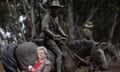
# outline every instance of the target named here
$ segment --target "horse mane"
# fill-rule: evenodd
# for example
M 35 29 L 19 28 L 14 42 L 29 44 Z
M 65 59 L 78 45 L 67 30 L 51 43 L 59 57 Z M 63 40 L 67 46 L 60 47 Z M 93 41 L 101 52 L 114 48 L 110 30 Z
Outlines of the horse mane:
M 72 42 L 67 45 L 71 48 L 72 48 L 76 49 L 82 47 L 87 47 L 85 46 L 90 47 L 93 45 L 94 45 L 94 41 L 92 40 L 73 40 Z

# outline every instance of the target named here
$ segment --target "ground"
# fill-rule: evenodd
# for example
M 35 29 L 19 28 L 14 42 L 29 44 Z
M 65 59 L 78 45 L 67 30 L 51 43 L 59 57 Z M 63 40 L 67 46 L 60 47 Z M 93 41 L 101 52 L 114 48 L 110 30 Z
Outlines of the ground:
M 119 62 L 110 64 L 109 69 L 108 71 L 97 71 L 100 72 L 120 72 L 120 60 Z M 84 68 L 80 69 L 77 69 L 79 70 L 75 72 L 86 72 L 88 71 Z M 2 65 L 0 61 L 0 72 L 5 72 L 2 66 Z
M 1 60 L 0 63 L 0 72 L 5 72 L 1 63 Z
M 105 71 L 95 71 L 98 72 L 120 72 L 120 61 L 116 63 L 111 63 L 109 66 L 109 70 Z M 87 70 L 86 67 L 81 68 L 83 69 L 79 69 L 75 72 L 88 72 L 88 68 Z
M 108 71 L 103 71 L 106 72 L 120 72 L 120 62 L 115 63 L 111 64 Z

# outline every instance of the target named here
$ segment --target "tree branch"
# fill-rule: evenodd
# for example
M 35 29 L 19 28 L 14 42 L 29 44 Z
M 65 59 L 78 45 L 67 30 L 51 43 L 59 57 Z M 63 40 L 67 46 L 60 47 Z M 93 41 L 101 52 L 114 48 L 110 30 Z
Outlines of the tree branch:
M 110 42 L 111 44 L 112 40 L 114 31 L 116 26 L 119 21 L 119 19 L 117 22 L 118 14 L 116 11 L 114 18 L 114 19 L 110 33 L 109 37 L 108 38 L 108 42 Z

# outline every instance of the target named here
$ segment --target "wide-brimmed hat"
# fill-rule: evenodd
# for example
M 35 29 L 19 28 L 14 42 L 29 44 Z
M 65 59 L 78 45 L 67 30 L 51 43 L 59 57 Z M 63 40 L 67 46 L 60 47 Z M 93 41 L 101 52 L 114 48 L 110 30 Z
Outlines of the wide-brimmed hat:
M 51 7 L 60 7 L 61 8 L 65 6 L 59 4 L 61 3 L 57 0 L 53 0 L 50 6 Z
M 88 28 L 90 28 L 94 27 L 93 23 L 90 21 L 88 21 L 84 26 Z

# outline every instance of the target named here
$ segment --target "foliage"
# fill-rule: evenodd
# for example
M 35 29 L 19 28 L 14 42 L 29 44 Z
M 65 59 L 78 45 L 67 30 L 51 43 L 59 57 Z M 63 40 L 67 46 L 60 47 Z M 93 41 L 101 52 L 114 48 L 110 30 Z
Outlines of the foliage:
M 1 22 L 0 26 L 5 27 L 5 23 L 7 23 L 9 19 L 10 15 L 9 17 L 9 10 L 7 4 L 3 2 L 0 2 L 0 24 Z
M 79 22 L 77 22 L 77 25 L 80 26 L 87 20 L 90 15 L 90 11 L 91 13 L 92 9 L 94 10 L 96 9 L 95 13 L 93 13 L 93 15 L 91 19 L 89 20 L 93 21 L 93 22 L 95 26 L 93 32 L 94 30 L 94 34 L 95 40 L 100 41 L 107 41 L 107 40 L 109 36 L 109 34 L 111 30 L 114 20 L 113 21 L 113 17 L 117 11 L 118 15 L 117 21 L 119 21 L 120 17 L 120 4 L 119 6 L 120 1 L 118 0 L 73 0 L 74 14 L 74 19 L 76 22 L 77 18 L 79 18 Z M 118 22 L 116 27 L 115 28 L 114 34 L 113 37 L 113 41 L 120 40 L 119 36 L 118 38 L 119 34 L 119 30 L 120 31 L 118 27 L 119 26 L 119 22 Z

